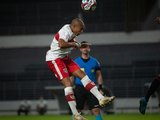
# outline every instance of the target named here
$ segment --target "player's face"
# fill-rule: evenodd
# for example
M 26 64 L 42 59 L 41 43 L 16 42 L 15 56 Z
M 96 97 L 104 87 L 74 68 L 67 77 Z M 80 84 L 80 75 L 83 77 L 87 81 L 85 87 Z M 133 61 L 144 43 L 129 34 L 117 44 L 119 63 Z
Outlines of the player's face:
M 90 51 L 90 46 L 88 45 L 82 45 L 80 49 L 81 53 L 84 54 L 88 54 Z
M 83 26 L 79 25 L 78 25 L 73 28 L 73 32 L 76 36 L 80 35 L 83 31 Z

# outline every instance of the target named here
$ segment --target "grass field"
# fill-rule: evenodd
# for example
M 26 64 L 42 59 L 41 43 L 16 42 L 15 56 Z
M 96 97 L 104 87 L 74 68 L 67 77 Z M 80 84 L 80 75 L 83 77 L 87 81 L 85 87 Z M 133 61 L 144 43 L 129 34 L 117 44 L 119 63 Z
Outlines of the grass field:
M 148 114 L 144 115 L 138 114 L 116 114 L 114 115 L 105 115 L 103 116 L 103 120 L 160 120 L 160 114 Z M 25 116 L 21 115 L 23 116 L 0 116 L 0 120 L 71 120 L 71 116 L 67 115 L 47 115 L 43 116 L 33 115 Z M 95 117 L 93 116 L 86 116 L 85 114 L 85 117 L 89 120 L 95 120 Z

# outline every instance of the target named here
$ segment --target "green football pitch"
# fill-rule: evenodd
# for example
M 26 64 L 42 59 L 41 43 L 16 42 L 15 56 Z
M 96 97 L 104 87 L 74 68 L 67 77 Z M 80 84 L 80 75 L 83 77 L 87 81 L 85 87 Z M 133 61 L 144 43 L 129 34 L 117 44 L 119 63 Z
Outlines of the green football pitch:
M 148 114 L 144 115 L 138 114 L 116 114 L 112 115 L 103 115 L 103 120 L 160 120 L 160 114 Z M 34 115 L 30 115 L 26 116 L 22 115 L 23 116 L 0 116 L 0 120 L 71 120 L 71 116 L 67 115 L 46 115 L 42 116 Z M 90 115 L 83 115 L 89 120 L 95 120 L 95 117 Z

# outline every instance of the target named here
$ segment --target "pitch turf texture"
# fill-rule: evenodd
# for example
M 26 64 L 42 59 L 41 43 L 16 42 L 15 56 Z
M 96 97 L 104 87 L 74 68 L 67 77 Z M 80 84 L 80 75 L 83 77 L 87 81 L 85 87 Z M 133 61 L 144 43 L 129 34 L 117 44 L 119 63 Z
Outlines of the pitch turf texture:
M 138 114 L 117 114 L 113 115 L 103 115 L 103 120 L 160 120 L 160 114 L 148 114 L 144 115 Z M 21 115 L 23 116 L 0 116 L 0 120 L 71 120 L 71 116 L 67 115 L 43 115 L 45 116 L 31 115 L 27 116 Z M 90 115 L 90 116 L 85 115 L 85 117 L 89 120 L 95 120 L 95 117 Z

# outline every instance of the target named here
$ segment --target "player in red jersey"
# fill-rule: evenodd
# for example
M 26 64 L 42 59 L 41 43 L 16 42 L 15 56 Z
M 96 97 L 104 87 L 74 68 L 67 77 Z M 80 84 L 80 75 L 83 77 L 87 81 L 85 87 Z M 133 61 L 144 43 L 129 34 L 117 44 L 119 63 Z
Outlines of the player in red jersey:
M 70 75 L 72 75 L 79 78 L 81 81 L 84 87 L 89 91 L 98 99 L 100 106 L 103 106 L 109 103 L 114 100 L 115 97 L 114 96 L 110 97 L 104 97 L 98 90 L 94 82 L 92 82 L 89 78 L 69 56 L 70 52 L 75 48 L 79 48 L 81 45 L 75 39 L 76 36 L 80 35 L 83 31 L 85 27 L 84 23 L 81 19 L 77 18 L 75 19 L 73 19 L 70 24 L 67 24 L 62 27 L 55 35 L 51 44 L 51 49 L 47 52 L 46 56 L 46 60 L 48 65 L 51 70 L 62 84 L 65 86 L 64 91 L 66 99 L 70 107 L 73 114 L 73 119 L 76 120 L 84 120 L 85 118 L 80 115 L 76 108 L 76 103 L 72 87 L 72 84 L 70 80 Z

